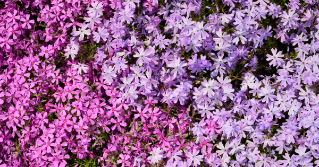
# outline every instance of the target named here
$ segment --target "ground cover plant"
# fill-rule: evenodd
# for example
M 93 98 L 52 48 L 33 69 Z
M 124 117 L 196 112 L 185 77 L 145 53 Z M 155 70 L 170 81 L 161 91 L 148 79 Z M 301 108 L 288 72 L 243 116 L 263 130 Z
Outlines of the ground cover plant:
M 259 167 L 282 166 L 318 166 L 319 162 L 319 56 L 317 52 L 319 48 L 319 20 L 318 1 L 314 0 L 177 0 L 0 0 L 0 167 L 35 166 L 50 166 L 54 167 L 73 166 L 165 166 L 169 167 L 200 166 L 255 166 Z

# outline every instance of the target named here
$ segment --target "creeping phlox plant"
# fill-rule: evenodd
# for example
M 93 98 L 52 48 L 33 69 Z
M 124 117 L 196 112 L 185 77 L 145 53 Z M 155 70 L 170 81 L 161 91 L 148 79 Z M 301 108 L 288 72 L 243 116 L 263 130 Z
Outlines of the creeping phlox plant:
M 319 56 L 317 52 L 319 48 L 319 5 L 317 0 L 256 0 L 54 0 L 0 0 L 0 167 L 37 166 L 136 166 L 140 167 L 153 166 L 181 167 L 196 166 L 255 166 L 259 167 L 280 166 L 319 166 Z

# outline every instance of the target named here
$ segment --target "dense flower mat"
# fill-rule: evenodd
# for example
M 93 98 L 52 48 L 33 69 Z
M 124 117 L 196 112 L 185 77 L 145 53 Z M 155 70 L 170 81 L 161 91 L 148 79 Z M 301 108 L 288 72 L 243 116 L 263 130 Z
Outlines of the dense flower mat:
M 319 57 L 317 53 L 319 46 L 319 5 L 317 0 L 256 0 L 113 0 L 0 0 L 0 167 L 37 166 L 162 166 L 173 167 L 196 166 L 255 166 L 259 167 L 282 166 L 318 166 L 319 162 L 319 68 Z

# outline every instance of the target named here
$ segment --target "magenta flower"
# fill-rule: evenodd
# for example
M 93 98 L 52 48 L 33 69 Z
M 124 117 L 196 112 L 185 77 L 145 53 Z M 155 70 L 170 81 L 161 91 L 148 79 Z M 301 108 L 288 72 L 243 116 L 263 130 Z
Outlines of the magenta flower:
M 120 117 L 116 120 L 112 118 L 111 121 L 111 122 L 115 124 L 116 125 L 113 125 L 111 129 L 114 130 L 116 127 L 118 131 L 122 131 L 124 129 L 121 127 L 126 127 L 127 126 L 126 122 L 124 122 L 123 118 Z

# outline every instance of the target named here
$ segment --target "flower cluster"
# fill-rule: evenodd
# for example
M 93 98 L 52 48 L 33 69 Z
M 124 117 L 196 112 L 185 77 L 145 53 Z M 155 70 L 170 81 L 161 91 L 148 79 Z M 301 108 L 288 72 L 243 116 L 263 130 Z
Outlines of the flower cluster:
M 301 1 L 297 0 L 274 2 L 267 0 L 223 0 L 217 1 L 195 0 L 36 0 L 0 1 L 0 167 L 33 166 L 78 166 L 82 165 L 103 166 L 165 166 L 169 167 L 198 166 L 319 166 L 319 53 L 319 19 L 318 2 L 314 0 Z

